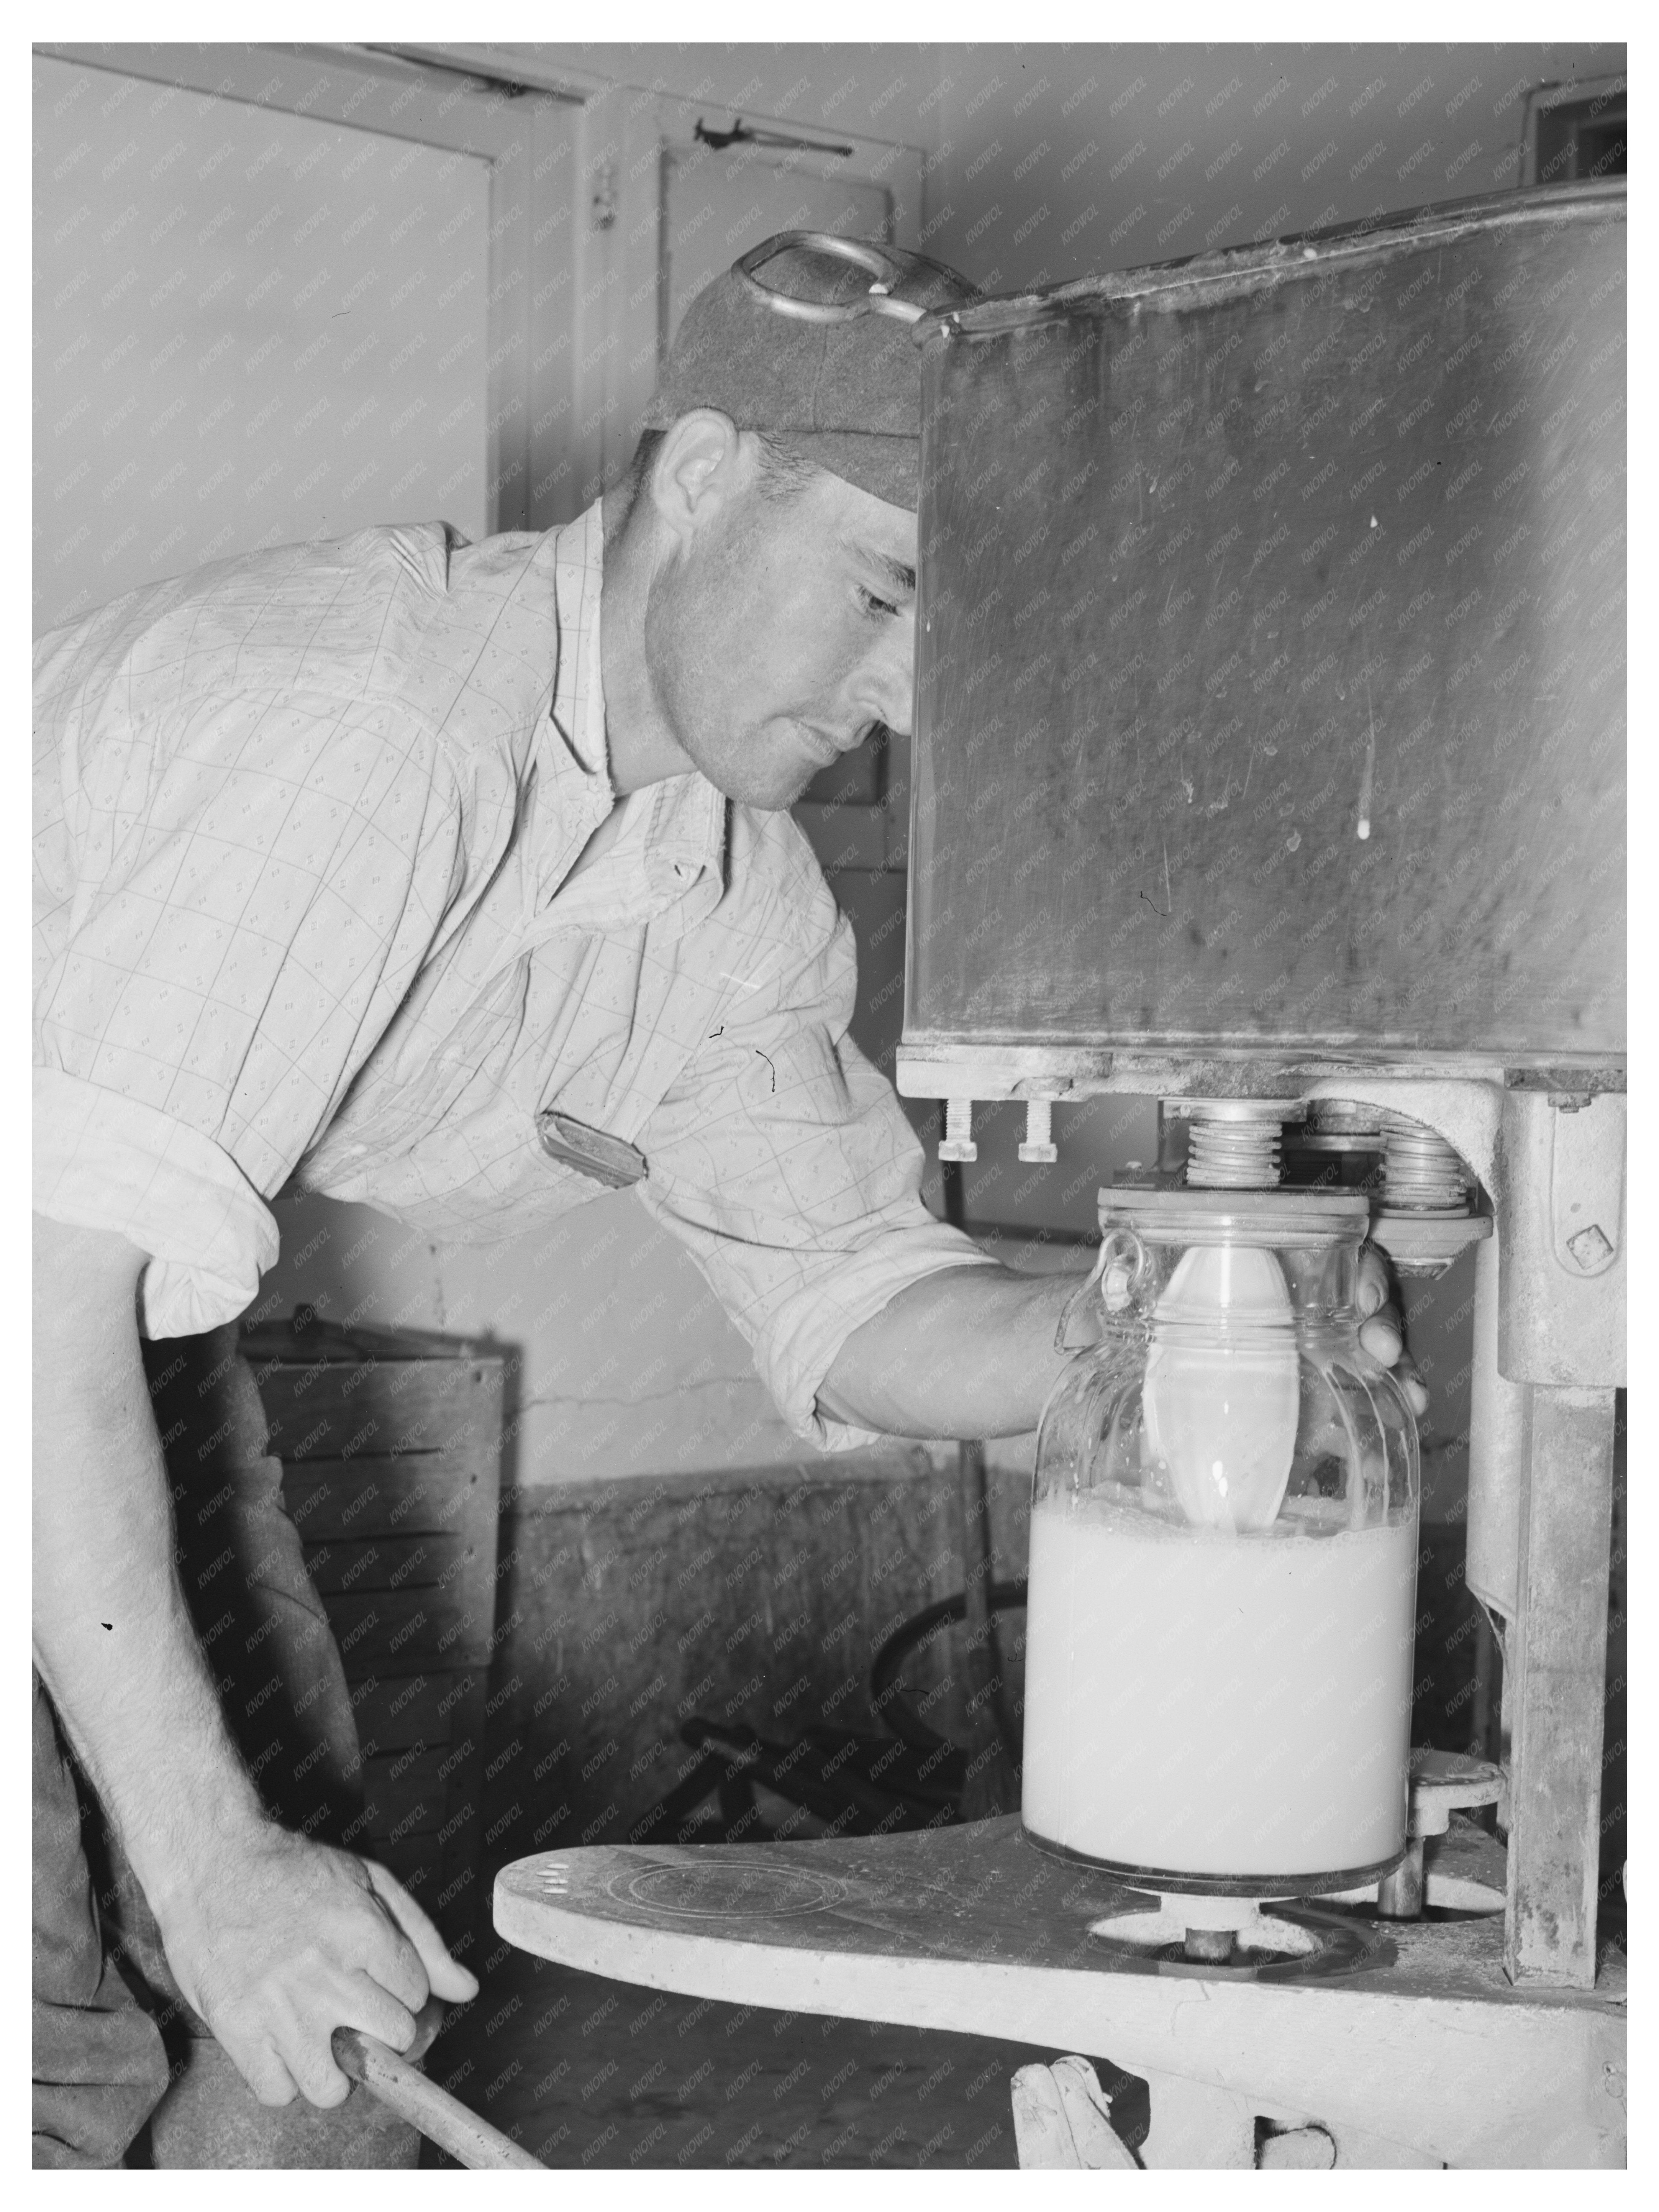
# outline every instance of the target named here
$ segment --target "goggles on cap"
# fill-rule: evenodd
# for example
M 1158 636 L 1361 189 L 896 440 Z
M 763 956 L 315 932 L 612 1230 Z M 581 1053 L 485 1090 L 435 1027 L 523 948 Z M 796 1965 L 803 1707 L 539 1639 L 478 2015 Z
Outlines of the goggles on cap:
M 915 507 L 918 502 L 921 391 L 921 356 L 911 337 L 926 316 L 976 297 L 969 281 L 923 255 L 878 241 L 793 229 L 756 244 L 690 302 L 641 425 L 662 429 L 699 407 L 719 410 L 741 429 L 764 434 L 815 465 L 890 503 Z
M 921 304 L 896 296 L 896 288 L 914 276 L 933 276 L 958 288 L 962 281 L 943 264 L 906 249 L 819 231 L 787 231 L 767 239 L 738 260 L 732 272 L 748 290 L 776 313 L 799 320 L 822 324 L 845 323 L 869 314 L 886 315 L 908 324 L 918 323 L 930 310 Z M 845 298 L 814 299 L 784 291 L 763 281 L 757 272 L 781 254 L 793 250 L 812 251 L 865 271 L 874 279 L 865 290 Z

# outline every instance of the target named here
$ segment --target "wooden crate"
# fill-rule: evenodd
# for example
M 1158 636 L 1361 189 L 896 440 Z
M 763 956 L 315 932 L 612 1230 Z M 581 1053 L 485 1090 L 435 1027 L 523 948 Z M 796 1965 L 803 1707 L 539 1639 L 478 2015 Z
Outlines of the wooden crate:
M 390 1867 L 436 1921 L 451 1943 L 470 1944 L 478 1926 L 485 1701 L 495 1620 L 504 1359 L 464 1340 L 414 1332 L 345 1331 L 285 1322 L 248 1328 L 242 1337 L 266 1410 L 270 1450 L 283 1461 L 284 1502 L 301 1535 L 308 1569 L 331 1620 L 349 1683 L 365 1767 L 365 1805 L 351 1844 Z

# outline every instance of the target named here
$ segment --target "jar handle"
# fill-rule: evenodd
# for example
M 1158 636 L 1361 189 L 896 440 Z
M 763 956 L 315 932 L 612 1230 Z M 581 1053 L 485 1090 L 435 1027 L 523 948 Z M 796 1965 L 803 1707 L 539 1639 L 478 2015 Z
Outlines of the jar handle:
M 1089 1277 L 1075 1289 L 1065 1304 L 1055 1332 L 1054 1348 L 1061 1352 L 1087 1347 L 1067 1344 L 1067 1334 L 1073 1316 L 1097 1285 L 1102 1287 L 1102 1303 L 1108 1312 L 1127 1304 L 1144 1279 L 1148 1261 L 1145 1247 L 1133 1231 L 1119 1226 L 1103 1235 L 1096 1261 Z M 1111 1278 L 1121 1270 L 1121 1282 L 1115 1283 Z

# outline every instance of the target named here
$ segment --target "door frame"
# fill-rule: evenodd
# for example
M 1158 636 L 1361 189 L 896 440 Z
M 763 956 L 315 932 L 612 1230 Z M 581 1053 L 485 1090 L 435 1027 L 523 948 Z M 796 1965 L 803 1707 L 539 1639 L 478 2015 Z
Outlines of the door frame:
M 671 148 L 686 146 L 699 117 L 726 121 L 732 112 L 707 96 L 684 95 L 600 76 L 550 55 L 532 57 L 483 44 L 399 45 L 397 52 L 446 69 L 473 69 L 498 82 L 526 84 L 581 104 L 580 174 L 582 185 L 575 236 L 579 317 L 574 397 L 576 453 L 586 498 L 617 481 L 632 457 L 638 416 L 654 384 L 659 329 L 665 158 Z M 921 208 L 926 155 L 915 146 L 864 137 L 798 118 L 777 118 L 744 107 L 743 119 L 768 129 L 853 147 L 845 161 L 804 153 L 799 159 L 854 181 L 887 185 L 894 198 L 894 243 L 919 250 L 926 244 Z

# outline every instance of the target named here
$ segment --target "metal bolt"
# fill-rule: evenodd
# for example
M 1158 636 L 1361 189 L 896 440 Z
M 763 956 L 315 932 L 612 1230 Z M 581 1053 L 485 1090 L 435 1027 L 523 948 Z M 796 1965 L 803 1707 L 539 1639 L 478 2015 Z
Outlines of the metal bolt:
M 1182 1949 L 1187 1960 L 1214 1964 L 1225 1964 L 1232 1960 L 1237 1931 L 1231 1928 L 1188 1927 L 1184 1931 Z
M 1396 1919 L 1417 1919 L 1422 1917 L 1425 1899 L 1425 1861 L 1423 1839 L 1420 1836 L 1409 1838 L 1405 1854 L 1396 1866 L 1379 1881 L 1376 1908 L 1380 1917 Z
M 1018 1147 L 1018 1156 L 1021 1162 L 1030 1164 L 1054 1164 L 1057 1159 L 1057 1148 L 1052 1139 L 1052 1102 L 1046 1098 L 1033 1097 L 1027 1101 L 1025 1139 Z
M 951 1098 L 946 1101 L 946 1123 L 945 1137 L 939 1146 L 938 1157 L 943 1162 L 972 1163 L 977 1159 L 977 1148 L 971 1133 L 973 1103 L 972 1099 Z
M 1567 1240 L 1567 1248 L 1581 1267 L 1587 1273 L 1600 1270 L 1613 1255 L 1614 1247 L 1598 1224 L 1591 1224 Z

